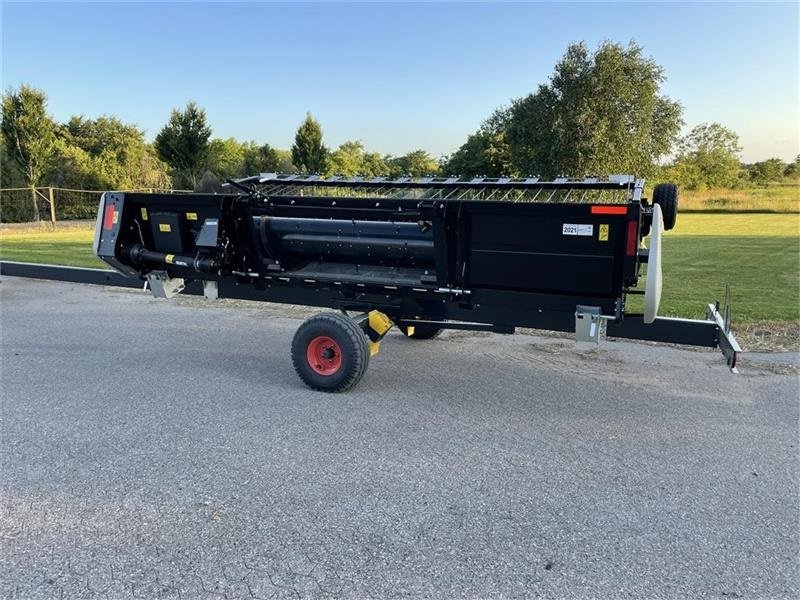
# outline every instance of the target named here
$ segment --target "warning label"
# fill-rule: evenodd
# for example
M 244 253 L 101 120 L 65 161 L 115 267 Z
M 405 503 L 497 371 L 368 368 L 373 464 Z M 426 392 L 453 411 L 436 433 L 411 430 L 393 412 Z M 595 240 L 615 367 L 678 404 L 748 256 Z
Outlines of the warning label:
M 564 223 L 562 229 L 562 235 L 583 236 L 593 236 L 593 224 L 574 224 Z

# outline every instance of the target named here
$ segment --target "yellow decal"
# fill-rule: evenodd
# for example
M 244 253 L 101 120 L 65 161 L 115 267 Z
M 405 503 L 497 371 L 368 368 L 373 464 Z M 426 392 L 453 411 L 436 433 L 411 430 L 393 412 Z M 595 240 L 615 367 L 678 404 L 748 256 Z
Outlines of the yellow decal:
M 147 221 L 148 219 L 148 213 L 146 207 L 141 207 L 141 216 L 142 220 Z
M 174 258 L 175 258 L 173 254 L 169 254 L 165 255 L 165 262 L 169 264 L 174 264 Z
M 408 326 L 407 329 L 406 335 L 409 337 L 413 337 L 415 331 L 415 327 L 413 326 Z
M 599 241 L 608 241 L 609 237 L 609 224 L 599 224 Z
M 116 211 L 113 212 L 112 222 L 113 224 L 117 224 L 118 223 L 119 211 L 114 210 Z
M 166 223 L 160 223 L 159 226 L 159 231 L 164 232 L 171 232 L 171 228 L 170 224 Z
M 370 356 L 374 356 L 378 354 L 380 346 L 380 342 L 375 342 L 369 341 Z
M 197 213 L 193 212 L 187 212 L 186 215 L 187 220 L 189 220 L 196 221 L 198 217 L 197 218 Z

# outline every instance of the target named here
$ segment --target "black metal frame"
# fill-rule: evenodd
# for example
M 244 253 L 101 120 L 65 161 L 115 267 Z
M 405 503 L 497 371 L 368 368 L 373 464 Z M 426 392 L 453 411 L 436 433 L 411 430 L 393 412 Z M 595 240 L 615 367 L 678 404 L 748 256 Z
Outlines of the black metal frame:
M 741 350 L 717 305 L 708 304 L 706 320 L 700 320 L 659 317 L 651 324 L 645 324 L 640 315 L 627 315 L 623 321 L 607 323 L 607 333 L 609 337 L 661 342 L 721 349 L 730 368 L 735 370 Z M 0 261 L 0 275 L 94 285 L 142 289 L 146 288 L 146 281 L 140 278 L 129 277 L 112 270 L 74 267 L 24 262 Z M 266 295 L 251 285 L 242 284 L 232 279 L 219 279 L 219 297 L 223 298 L 258 301 L 268 300 L 273 302 L 335 308 L 342 310 L 363 310 L 364 305 L 379 309 L 392 309 L 380 303 L 380 298 L 375 297 L 373 302 L 352 304 L 330 295 L 319 295 L 315 302 L 309 302 L 310 297 L 289 286 Z M 419 319 L 401 319 L 395 321 L 398 326 L 428 325 L 443 329 L 486 331 L 503 334 L 514 334 L 515 326 L 457 321 L 446 321 Z M 538 329 L 569 332 L 574 329 L 574 320 L 549 316 L 518 325 Z M 203 282 L 196 280 L 188 283 L 181 293 L 187 295 L 204 296 Z

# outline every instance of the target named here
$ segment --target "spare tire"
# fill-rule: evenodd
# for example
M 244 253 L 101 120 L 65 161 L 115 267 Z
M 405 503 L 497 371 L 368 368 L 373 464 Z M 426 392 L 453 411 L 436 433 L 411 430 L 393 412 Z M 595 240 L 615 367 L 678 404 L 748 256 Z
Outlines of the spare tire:
M 658 204 L 662 210 L 664 226 L 664 230 L 671 230 L 676 224 L 679 196 L 677 184 L 667 183 L 661 183 L 654 187 L 652 200 L 654 204 Z

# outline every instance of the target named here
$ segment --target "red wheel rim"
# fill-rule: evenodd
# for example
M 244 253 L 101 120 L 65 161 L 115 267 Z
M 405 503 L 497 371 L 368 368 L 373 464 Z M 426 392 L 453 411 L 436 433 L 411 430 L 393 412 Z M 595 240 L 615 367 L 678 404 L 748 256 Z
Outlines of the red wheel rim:
M 317 336 L 309 342 L 307 349 L 307 359 L 310 366 L 315 372 L 321 375 L 328 376 L 335 374 L 341 368 L 342 356 L 341 348 L 336 341 L 329 337 L 325 336 Z

